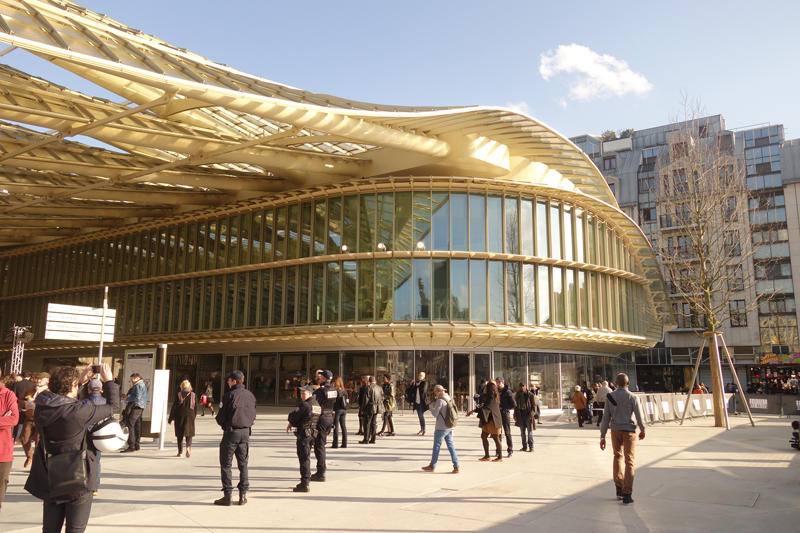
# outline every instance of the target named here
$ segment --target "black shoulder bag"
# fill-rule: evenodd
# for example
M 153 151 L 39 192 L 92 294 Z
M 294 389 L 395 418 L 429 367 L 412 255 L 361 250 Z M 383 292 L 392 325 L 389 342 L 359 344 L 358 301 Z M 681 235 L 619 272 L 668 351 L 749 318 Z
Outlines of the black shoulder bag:
M 84 430 L 83 441 L 80 450 L 66 452 L 54 455 L 48 452 L 45 444 L 47 439 L 43 431 L 41 441 L 44 448 L 44 453 L 50 496 L 53 499 L 87 490 L 89 478 L 86 465 L 87 451 L 87 438 L 88 432 Z

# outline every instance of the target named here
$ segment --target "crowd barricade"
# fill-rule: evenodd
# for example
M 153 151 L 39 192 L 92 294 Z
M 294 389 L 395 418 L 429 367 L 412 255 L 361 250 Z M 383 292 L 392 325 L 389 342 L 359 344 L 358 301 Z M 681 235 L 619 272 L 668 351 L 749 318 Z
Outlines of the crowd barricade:
M 779 415 L 782 414 L 782 401 L 783 395 L 762 395 L 744 394 L 752 414 L 775 414 Z M 745 407 L 737 405 L 739 412 L 743 412 Z
M 781 395 L 782 414 L 786 416 L 800 416 L 800 395 Z

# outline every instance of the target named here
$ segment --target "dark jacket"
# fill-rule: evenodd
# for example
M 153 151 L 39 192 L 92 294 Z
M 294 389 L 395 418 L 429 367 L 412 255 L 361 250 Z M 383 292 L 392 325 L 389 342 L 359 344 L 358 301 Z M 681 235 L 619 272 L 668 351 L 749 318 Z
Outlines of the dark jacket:
M 515 399 L 514 394 L 508 386 L 505 386 L 500 393 L 500 408 L 502 412 L 507 412 L 516 408 L 517 404 Z
M 87 457 L 88 489 L 77 493 L 68 495 L 51 500 L 49 496 L 49 487 L 44 455 L 45 447 L 50 454 L 58 454 L 66 452 L 80 450 L 86 433 L 86 428 L 111 416 L 119 409 L 120 399 L 119 386 L 112 381 L 103 384 L 104 396 L 108 403 L 104 405 L 86 404 L 78 400 L 48 391 L 43 391 L 36 397 L 35 422 L 44 444 L 37 446 L 29 476 L 25 485 L 25 490 L 46 503 L 64 503 L 72 501 L 97 488 L 97 467 L 96 450 L 90 440 L 87 445 Z
M 424 379 L 417 384 L 411 386 L 410 388 L 409 403 L 413 404 L 416 403 L 416 395 L 417 391 L 419 392 L 420 402 L 421 407 L 423 412 L 428 411 L 429 409 L 428 401 L 427 396 L 427 383 Z
M 514 398 L 517 406 L 518 411 L 522 413 L 531 414 L 532 411 L 534 411 L 534 399 L 533 394 L 526 390 L 527 391 L 517 391 Z
M 367 415 L 379 414 L 384 412 L 383 397 L 383 389 L 376 383 L 371 383 L 366 389 L 365 395 L 366 397 L 363 410 Z
M 251 428 L 256 418 L 256 400 L 253 394 L 245 388 L 244 384 L 237 384 L 232 387 L 230 391 L 223 396 L 220 407 L 215 418 L 217 422 L 226 432 L 235 429 Z
M 28 388 L 34 386 L 34 383 L 27 379 L 24 379 L 18 382 L 17 382 L 12 385 L 11 389 L 14 393 L 17 399 L 21 399 Z
M 167 423 L 175 422 L 175 436 L 179 436 L 182 430 L 182 437 L 195 437 L 195 422 L 198 404 L 195 393 L 190 391 L 180 391 L 177 395 L 172 406 Z
M 481 408 L 483 411 L 483 417 L 478 420 L 480 420 L 479 425 L 481 427 L 490 420 L 494 422 L 495 427 L 500 428 L 502 427 L 502 419 L 500 409 L 500 405 L 493 396 L 488 396 L 484 394 L 481 399 Z

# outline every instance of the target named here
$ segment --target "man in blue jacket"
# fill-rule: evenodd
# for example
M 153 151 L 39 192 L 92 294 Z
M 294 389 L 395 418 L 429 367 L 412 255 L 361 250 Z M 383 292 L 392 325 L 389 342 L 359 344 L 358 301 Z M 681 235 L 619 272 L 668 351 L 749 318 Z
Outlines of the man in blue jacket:
M 130 377 L 132 382 L 132 386 L 125 397 L 126 403 L 126 409 L 128 409 L 128 424 L 129 430 L 128 445 L 126 449 L 122 450 L 123 453 L 135 452 L 140 450 L 140 443 L 142 428 L 142 415 L 148 400 L 148 389 L 141 376 L 137 373 L 133 373 Z

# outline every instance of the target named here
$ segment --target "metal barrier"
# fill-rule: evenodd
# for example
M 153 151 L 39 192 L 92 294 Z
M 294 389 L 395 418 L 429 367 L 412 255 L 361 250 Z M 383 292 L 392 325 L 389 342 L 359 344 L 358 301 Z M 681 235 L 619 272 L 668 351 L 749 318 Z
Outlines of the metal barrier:
M 800 395 L 782 395 L 781 403 L 782 407 L 783 415 L 788 416 L 800 416 Z

